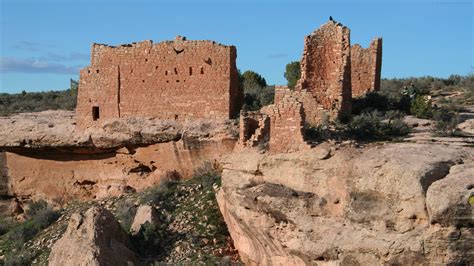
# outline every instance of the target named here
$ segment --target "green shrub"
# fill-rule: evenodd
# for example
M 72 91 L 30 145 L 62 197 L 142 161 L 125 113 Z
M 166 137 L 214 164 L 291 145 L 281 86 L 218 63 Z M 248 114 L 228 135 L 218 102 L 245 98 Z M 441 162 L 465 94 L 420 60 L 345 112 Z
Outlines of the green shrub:
M 177 181 L 170 181 L 172 180 L 163 182 L 159 185 L 148 189 L 143 192 L 140 200 L 142 204 L 152 204 L 157 205 L 166 209 L 173 206 L 168 206 L 168 202 L 167 199 L 172 197 L 175 192 L 176 188 L 178 184 Z
M 149 223 L 150 222 L 145 222 L 141 227 L 139 233 L 131 237 L 132 245 L 136 252 L 142 256 L 148 256 L 159 253 L 163 243 L 166 239 L 167 236 L 166 231 L 166 225 L 162 226 Z
M 290 89 L 294 89 L 297 83 L 301 76 L 301 71 L 300 62 L 298 61 L 293 61 L 295 62 L 291 62 L 286 65 L 284 76 L 287 80 L 287 84 Z
M 409 127 L 401 118 L 403 115 L 397 112 L 389 112 L 385 122 L 384 119 L 385 118 L 379 111 L 374 111 L 369 113 L 364 113 L 358 116 L 354 116 L 348 125 L 348 133 L 357 139 L 364 140 L 372 140 L 370 139 L 379 140 L 390 139 L 396 137 L 403 136 L 409 133 Z
M 375 110 L 382 112 L 384 112 L 388 110 L 393 109 L 394 102 L 390 100 L 387 96 L 380 94 L 376 92 L 370 92 L 361 97 L 353 99 L 352 104 L 352 111 L 353 115 L 359 115 L 363 113 L 371 112 Z
M 433 116 L 433 109 L 430 102 L 425 99 L 426 98 L 421 95 L 417 95 L 412 101 L 410 107 L 410 113 L 418 118 L 425 119 L 431 119 Z
M 33 220 L 29 220 L 24 222 L 18 226 L 14 228 L 7 234 L 8 240 L 12 242 L 12 246 L 18 249 L 22 247 L 24 243 L 31 239 L 41 230 L 39 226 L 37 226 Z
M 241 109 L 248 111 L 254 111 L 258 110 L 262 107 L 273 103 L 274 102 L 274 98 L 275 90 L 274 86 L 264 86 L 266 87 L 261 87 L 253 89 L 246 90 L 244 94 L 244 105 Z
M 4 218 L 0 218 L 0 236 L 5 234 L 7 233 L 13 228 L 19 224 L 13 218 L 7 217 L 2 217 Z
M 250 111 L 254 111 L 258 110 L 262 107 L 273 103 L 274 99 L 274 95 L 275 91 L 274 86 L 268 86 L 264 78 L 259 74 L 251 70 L 247 70 L 242 74 L 239 73 L 239 79 L 240 85 L 244 93 L 244 104 L 242 108 L 244 110 Z
M 49 207 L 47 202 L 43 200 L 38 200 L 40 201 L 33 201 L 28 204 L 28 207 L 26 211 L 26 215 L 31 218 L 32 217 L 42 210 L 43 210 Z
M 27 214 L 28 220 L 14 227 L 6 234 L 8 239 L 12 242 L 12 245 L 19 248 L 26 242 L 31 239 L 35 237 L 37 233 L 46 228 L 55 221 L 59 218 L 59 212 L 54 210 L 44 201 L 37 201 L 35 202 L 31 202 L 28 206 Z
M 459 130 L 458 130 L 457 126 L 459 122 L 459 118 L 458 113 L 442 108 L 435 110 L 433 117 L 435 121 L 434 125 L 432 128 L 433 133 L 437 136 L 456 136 Z
M 33 254 L 29 253 L 22 249 L 18 250 L 20 251 L 12 252 L 6 255 L 5 261 L 5 265 L 10 266 L 27 266 L 32 265 L 32 261 L 33 261 L 35 256 Z
M 55 110 L 59 109 L 72 110 L 76 107 L 77 91 L 77 86 L 74 88 L 73 82 L 71 82 L 71 89 L 60 91 L 36 92 L 27 93 L 26 92 L 15 94 L 0 93 L 0 116 L 6 116 L 14 113 L 27 112 L 36 112 L 48 110 Z

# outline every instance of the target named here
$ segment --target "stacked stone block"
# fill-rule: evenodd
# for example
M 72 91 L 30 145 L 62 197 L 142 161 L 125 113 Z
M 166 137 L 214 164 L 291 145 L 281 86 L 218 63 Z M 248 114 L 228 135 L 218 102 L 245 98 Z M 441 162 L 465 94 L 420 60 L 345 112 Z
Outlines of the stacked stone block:
M 307 90 L 291 90 L 286 86 L 275 86 L 275 102 L 277 103 L 282 101 L 285 96 L 290 96 L 296 99 L 301 103 L 302 103 L 305 120 L 305 122 L 311 125 L 315 125 L 321 122 L 321 120 L 330 112 L 327 110 L 319 103 L 317 101 L 313 94 Z M 334 116 L 336 114 L 333 112 Z
M 269 151 L 271 153 L 284 153 L 293 152 L 304 149 L 309 149 L 310 147 L 304 139 L 304 129 L 303 129 L 305 121 L 302 103 L 298 101 L 295 97 L 290 96 L 286 96 L 276 104 L 264 107 L 261 111 L 269 116 L 270 120 L 270 128 Z
M 378 91 L 380 88 L 381 68 L 382 60 L 382 38 L 377 38 L 373 40 L 368 48 L 362 48 L 360 45 L 356 44 L 351 47 L 351 77 L 352 97 L 354 98 L 362 96 L 371 91 Z
M 248 147 L 254 147 L 265 142 L 270 138 L 269 133 L 270 121 L 268 116 L 258 111 L 249 112 L 241 111 L 240 116 L 240 122 L 239 143 L 241 146 Z
M 179 120 L 200 118 L 227 119 L 237 115 L 240 109 L 243 99 L 243 93 L 238 83 L 238 74 L 236 64 L 236 48 L 232 46 L 226 46 L 210 41 L 188 41 L 179 35 L 175 41 L 167 41 L 155 44 L 151 41 L 146 41 L 115 47 L 98 44 L 92 45 L 91 58 L 91 65 L 81 70 L 77 109 L 77 126 L 83 129 L 94 124 L 92 108 L 99 107 L 100 119 L 137 116 Z

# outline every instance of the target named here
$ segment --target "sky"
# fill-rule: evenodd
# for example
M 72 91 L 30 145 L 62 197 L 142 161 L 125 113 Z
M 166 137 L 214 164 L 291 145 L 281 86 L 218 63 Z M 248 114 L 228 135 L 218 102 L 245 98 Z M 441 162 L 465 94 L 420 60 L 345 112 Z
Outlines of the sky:
M 425 76 L 447 77 L 452 74 L 468 75 L 474 71 L 473 39 L 473 0 L 323 0 L 291 0 L 285 1 L 229 0 L 177 1 L 141 0 L 128 1 L 116 0 L 0 0 L 0 92 L 42 91 L 67 89 L 70 79 L 78 79 L 79 69 L 89 65 L 91 43 L 116 45 L 146 40 L 157 42 L 174 39 L 176 35 L 186 36 L 188 40 L 212 40 L 237 47 L 237 66 L 241 71 L 250 70 L 258 72 L 266 79 L 268 84 L 286 84 L 283 74 L 287 63 L 301 59 L 305 37 L 326 22 L 330 16 L 351 29 L 351 44 L 359 43 L 366 48 L 373 38 L 378 36 L 383 38 L 382 78 Z

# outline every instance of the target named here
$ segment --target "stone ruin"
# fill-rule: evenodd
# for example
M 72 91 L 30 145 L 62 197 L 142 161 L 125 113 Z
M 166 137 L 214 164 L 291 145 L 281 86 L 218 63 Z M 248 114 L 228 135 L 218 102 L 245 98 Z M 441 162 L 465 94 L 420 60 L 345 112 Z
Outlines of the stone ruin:
M 351 115 L 351 102 L 354 97 L 359 97 L 369 92 L 379 90 L 380 85 L 382 50 L 382 39 L 378 38 L 373 41 L 369 48 L 365 49 L 358 45 L 350 46 L 350 30 L 338 22 L 331 20 L 305 38 L 304 50 L 301 62 L 301 77 L 293 91 L 285 86 L 276 86 L 274 104 L 263 108 L 258 112 L 250 114 L 241 113 L 241 131 L 239 143 L 243 146 L 257 146 L 260 140 L 268 140 L 270 153 L 290 152 L 308 148 L 309 144 L 304 139 L 304 124 L 316 125 L 326 120 L 345 119 Z M 269 122 L 262 123 L 263 119 L 269 119 Z
M 215 43 L 211 41 L 188 41 L 183 37 L 178 36 L 174 41 L 166 41 L 154 45 L 152 40 L 115 47 L 97 44 L 92 45 L 91 65 L 81 70 L 76 116 L 78 129 L 93 126 L 99 119 L 129 117 L 153 117 L 163 119 L 182 120 L 203 118 L 218 119 L 227 119 L 237 116 L 243 101 L 243 92 L 239 84 L 238 71 L 236 65 L 236 48 Z M 301 77 L 293 91 L 285 86 L 276 86 L 274 104 L 263 108 L 256 112 L 240 112 L 240 146 L 256 146 L 267 143 L 271 153 L 290 152 L 310 147 L 304 138 L 304 125 L 318 125 L 323 121 L 348 118 L 351 113 L 352 98 L 361 96 L 368 92 L 379 90 L 382 54 L 382 38 L 376 38 L 367 49 L 357 44 L 351 47 L 349 29 L 336 21 L 331 20 L 305 38 L 303 56 L 301 62 Z
M 352 98 L 360 97 L 369 92 L 374 91 L 378 91 L 380 88 L 381 71 L 382 61 L 382 38 L 375 38 L 368 48 L 363 48 L 358 44 L 351 46 L 351 76 Z
M 179 36 L 173 41 L 166 41 L 155 44 L 151 41 L 145 41 L 116 47 L 98 44 L 93 44 L 91 51 L 91 64 L 80 71 L 80 79 L 76 113 L 78 129 L 92 126 L 100 119 L 128 117 L 153 117 L 163 119 L 181 120 L 202 118 L 221 119 L 227 119 L 237 116 L 243 101 L 243 92 L 239 85 L 236 63 L 236 47 L 218 44 L 212 41 L 189 41 Z

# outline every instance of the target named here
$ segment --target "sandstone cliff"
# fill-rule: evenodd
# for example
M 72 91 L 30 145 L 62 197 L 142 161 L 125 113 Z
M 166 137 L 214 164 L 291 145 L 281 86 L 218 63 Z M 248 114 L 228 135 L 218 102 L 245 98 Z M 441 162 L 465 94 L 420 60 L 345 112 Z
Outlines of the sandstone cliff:
M 237 126 L 230 121 L 210 120 L 195 120 L 188 122 L 181 122 L 148 118 L 106 119 L 101 126 L 84 130 L 76 130 L 74 123 L 74 113 L 67 111 L 44 111 L 46 112 L 20 114 L 9 117 L 0 117 L 0 196 L 12 202 L 45 199 L 52 203 L 61 204 L 72 199 L 84 200 L 108 197 L 139 190 L 158 184 L 163 176 L 171 176 L 176 179 L 191 177 L 196 169 L 206 164 L 214 164 L 221 156 L 232 152 L 237 138 Z M 0 213 L 6 213 L 8 208 L 1 206 L 7 204 L 0 202 Z
M 223 164 L 222 188 L 218 195 L 218 202 L 232 237 L 242 259 L 247 265 L 323 265 L 335 263 L 345 265 L 369 265 L 392 264 L 411 265 L 424 263 L 437 264 L 459 263 L 470 264 L 474 262 L 472 247 L 474 232 L 473 206 L 469 203 L 473 196 L 474 174 L 474 150 L 470 148 L 437 144 L 391 143 L 387 144 L 374 144 L 364 149 L 347 146 L 338 147 L 324 144 L 308 151 L 286 154 L 268 155 L 249 151 L 227 157 Z

